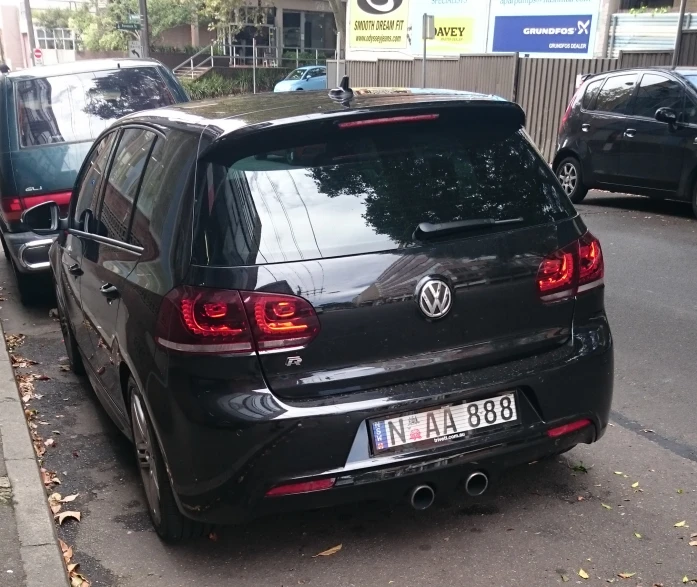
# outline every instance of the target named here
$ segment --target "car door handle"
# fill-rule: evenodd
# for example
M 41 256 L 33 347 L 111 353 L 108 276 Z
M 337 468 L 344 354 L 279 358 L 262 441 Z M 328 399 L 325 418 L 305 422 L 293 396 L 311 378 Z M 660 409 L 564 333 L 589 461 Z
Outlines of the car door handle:
M 581 130 L 584 132 L 588 132 L 590 129 L 590 124 L 586 123 L 585 123 L 581 125 Z
M 117 288 L 113 284 L 107 283 L 100 287 L 100 293 L 105 296 L 108 300 L 112 300 L 120 296 Z
M 629 128 L 625 130 L 624 135 L 625 137 L 630 138 L 634 138 L 634 137 L 636 133 L 636 129 L 633 129 Z
M 71 274 L 75 276 L 79 276 L 83 274 L 83 272 L 79 264 L 75 263 L 67 267 L 67 271 Z

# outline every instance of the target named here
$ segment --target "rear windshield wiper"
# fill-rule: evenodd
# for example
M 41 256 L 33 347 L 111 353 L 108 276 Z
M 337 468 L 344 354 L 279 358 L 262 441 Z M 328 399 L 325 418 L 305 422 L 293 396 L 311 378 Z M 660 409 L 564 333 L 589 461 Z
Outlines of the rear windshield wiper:
M 482 218 L 434 224 L 426 222 L 420 223 L 413 233 L 414 240 L 422 240 L 430 238 L 435 238 L 475 229 L 492 227 L 523 222 L 525 218 L 519 217 L 518 218 L 506 219 Z

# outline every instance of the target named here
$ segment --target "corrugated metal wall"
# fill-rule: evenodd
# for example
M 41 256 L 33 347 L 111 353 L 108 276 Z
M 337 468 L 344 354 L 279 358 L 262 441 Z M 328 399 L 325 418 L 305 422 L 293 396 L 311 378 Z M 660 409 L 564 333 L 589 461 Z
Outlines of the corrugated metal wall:
M 679 65 L 688 66 L 693 66 L 697 65 L 697 31 L 687 31 L 683 33 L 680 48 L 680 53 L 678 61 Z
M 619 13 L 611 16 L 608 46 L 608 57 L 618 57 L 620 51 L 636 50 L 649 51 L 655 51 L 668 50 L 674 47 L 679 15 L 675 13 L 658 14 L 650 13 L 635 14 L 627 13 Z M 683 21 L 684 29 L 693 30 L 697 29 L 697 15 L 686 13 Z
M 507 99 L 516 100 L 526 112 L 528 131 L 548 161 L 554 156 L 557 128 L 574 91 L 578 74 L 597 73 L 627 67 L 646 67 L 671 64 L 672 51 L 645 52 L 644 51 L 621 52 L 619 59 L 581 59 L 519 58 L 515 55 L 464 55 L 455 60 L 432 59 L 427 62 L 427 87 L 470 91 L 497 95 Z M 412 61 L 380 60 L 373 62 L 346 61 L 346 67 L 353 87 L 368 86 L 399 87 L 421 87 L 422 63 L 419 59 Z M 679 63 L 683 65 L 697 65 L 697 31 L 684 33 Z M 334 62 L 329 62 L 329 86 L 333 85 L 336 74 Z

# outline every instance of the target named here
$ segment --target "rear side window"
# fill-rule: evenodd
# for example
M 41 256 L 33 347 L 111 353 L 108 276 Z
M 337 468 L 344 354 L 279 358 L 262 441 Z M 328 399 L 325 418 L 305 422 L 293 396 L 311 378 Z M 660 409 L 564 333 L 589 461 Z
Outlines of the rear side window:
M 94 201 L 96 207 L 95 197 L 99 190 L 113 144 L 113 143 L 119 132 L 112 132 L 103 138 L 96 144 L 88 158 L 83 165 L 87 167 L 85 170 L 80 183 L 74 218 L 75 222 L 81 222 L 84 211 L 88 209 L 95 210 L 92 206 Z
M 651 118 L 654 118 L 656 112 L 659 108 L 666 107 L 671 108 L 677 112 L 682 109 L 684 92 L 680 83 L 662 76 L 654 74 L 645 74 L 641 80 L 633 106 L 632 111 L 633 115 Z
M 601 86 L 604 80 L 600 79 L 592 82 L 588 84 L 585 91 L 582 102 L 582 107 L 584 110 L 588 110 L 592 109 L 596 98 L 599 92 Z
M 175 100 L 155 67 L 128 68 L 14 81 L 20 147 L 31 147 L 50 144 L 92 140 L 118 118 L 137 111 L 171 105 Z
M 194 235 L 194 263 L 225 266 L 276 263 L 384 251 L 413 245 L 412 235 L 420 222 L 439 223 L 478 218 L 510 219 L 522 217 L 526 226 L 553 221 L 573 213 L 548 168 L 517 128 L 498 129 L 493 125 L 476 128 L 471 121 L 458 124 L 443 122 L 380 126 L 360 131 L 338 131 L 328 141 L 261 153 L 226 163 L 203 163 L 197 201 Z
M 99 219 L 100 231 L 105 236 L 125 243 L 128 232 L 128 225 L 134 200 L 138 190 L 145 165 L 148 159 L 151 147 L 156 137 L 155 133 L 139 129 L 126 129 L 121 136 L 106 183 Z
M 636 82 L 636 74 L 628 74 L 609 77 L 604 84 L 597 97 L 595 110 L 619 114 L 626 114 L 633 95 Z

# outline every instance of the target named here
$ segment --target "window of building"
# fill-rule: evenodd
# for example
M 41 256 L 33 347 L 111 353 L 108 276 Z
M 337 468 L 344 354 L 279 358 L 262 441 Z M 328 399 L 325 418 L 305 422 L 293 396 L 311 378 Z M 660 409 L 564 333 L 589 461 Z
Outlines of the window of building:
M 72 30 L 61 28 L 49 29 L 41 27 L 35 29 L 36 42 L 40 48 L 45 49 L 74 50 L 75 46 L 74 34 Z

